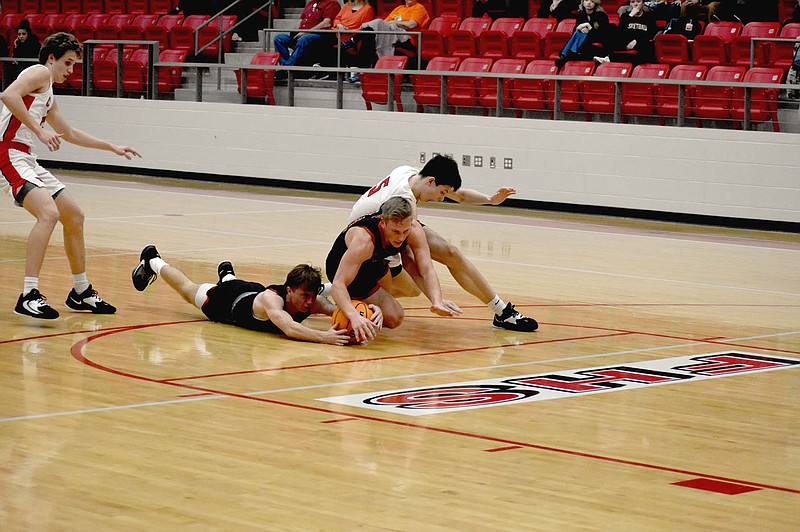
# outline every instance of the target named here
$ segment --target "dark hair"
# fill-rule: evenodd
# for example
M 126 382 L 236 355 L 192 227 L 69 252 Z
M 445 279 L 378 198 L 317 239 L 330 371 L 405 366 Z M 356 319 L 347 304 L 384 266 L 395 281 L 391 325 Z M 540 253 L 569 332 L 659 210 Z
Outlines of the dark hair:
M 399 196 L 393 196 L 386 200 L 380 207 L 380 212 L 384 220 L 401 221 L 413 216 L 413 208 L 410 202 L 406 198 Z
M 30 34 L 32 33 L 31 26 L 29 20 L 25 19 L 22 19 L 17 27 L 17 30 L 24 30 L 28 32 Z
M 79 59 L 82 57 L 82 46 L 75 36 L 71 34 L 63 32 L 58 32 L 47 37 L 41 47 L 39 54 L 39 60 L 40 64 L 46 64 L 51 53 L 57 61 L 69 51 L 74 51 Z
M 424 177 L 434 177 L 437 186 L 443 186 L 447 185 L 452 186 L 454 191 L 458 190 L 461 186 L 462 182 L 457 163 L 453 158 L 442 155 L 436 155 L 429 160 L 420 171 L 419 174 Z
M 321 270 L 308 264 L 299 264 L 292 269 L 287 275 L 285 286 L 295 288 L 304 287 L 313 292 L 318 293 L 322 284 L 321 277 Z

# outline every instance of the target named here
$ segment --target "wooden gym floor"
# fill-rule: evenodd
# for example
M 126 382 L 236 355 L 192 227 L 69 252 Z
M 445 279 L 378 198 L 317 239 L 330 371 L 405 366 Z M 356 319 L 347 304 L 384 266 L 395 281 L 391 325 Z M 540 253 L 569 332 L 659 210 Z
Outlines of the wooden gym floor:
M 304 261 L 323 266 L 329 246 L 344 223 L 354 196 L 305 194 L 264 189 L 56 171 L 85 210 L 90 280 L 104 298 L 120 308 L 115 316 L 72 313 L 62 305 L 72 282 L 57 230 L 41 276 L 41 290 L 62 316 L 47 323 L 11 313 L 22 286 L 24 243 L 33 219 L 6 198 L 0 208 L 0 302 L 0 530 L 406 530 L 796 530 L 800 515 L 800 239 L 797 235 L 449 205 L 420 208 L 421 218 L 469 256 L 502 297 L 541 322 L 540 332 L 529 334 L 492 329 L 489 311 L 438 268 L 445 295 L 466 309 L 463 317 L 445 320 L 429 313 L 423 299 L 404 300 L 407 322 L 365 346 L 335 347 L 297 342 L 208 322 L 160 280 L 140 294 L 131 287 L 130 273 L 144 244 L 155 243 L 165 259 L 199 282 L 215 281 L 218 261 L 232 259 L 240 278 L 280 283 L 291 266 Z M 328 327 L 324 317 L 307 320 L 312 327 Z

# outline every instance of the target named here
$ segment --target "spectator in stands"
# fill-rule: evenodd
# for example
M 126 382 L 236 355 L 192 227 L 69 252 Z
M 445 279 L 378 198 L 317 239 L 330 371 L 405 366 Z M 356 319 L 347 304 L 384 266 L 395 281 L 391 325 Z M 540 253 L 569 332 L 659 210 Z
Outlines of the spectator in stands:
M 579 13 L 576 19 L 575 28 L 570 39 L 564 47 L 555 63 L 561 68 L 568 60 L 583 60 L 607 56 L 609 48 L 610 28 L 607 14 L 602 9 L 601 0 L 582 0 Z
M 364 68 L 372 67 L 378 57 L 395 54 L 395 48 L 402 48 L 409 54 L 416 53 L 416 40 L 410 35 L 399 33 L 383 33 L 377 34 L 359 33 L 354 37 L 342 43 L 341 47 L 346 50 L 353 50 L 352 54 L 348 53 L 348 66 L 354 66 Z M 384 20 L 376 19 L 361 25 L 360 30 L 365 31 L 397 32 L 418 30 L 426 27 L 431 18 L 425 7 L 416 0 L 403 0 L 403 4 L 393 9 Z M 352 82 L 357 80 L 352 76 L 347 80 Z
M 645 12 L 649 11 L 654 13 L 656 20 L 661 20 L 668 21 L 674 18 L 678 18 L 680 15 L 681 0 L 653 0 L 644 2 L 644 10 Z M 617 10 L 620 16 L 631 11 L 631 5 L 623 5 Z
M 11 57 L 16 58 L 32 58 L 39 59 L 40 44 L 37 37 L 31 30 L 30 22 L 24 18 L 20 23 L 17 29 L 17 37 L 13 44 L 13 48 L 11 52 Z M 35 63 L 36 62 L 15 62 L 10 63 L 8 79 L 13 80 L 17 78 L 21 71 Z
M 333 24 L 333 29 L 344 30 L 356 30 L 366 23 L 374 19 L 376 15 L 375 8 L 366 0 L 352 0 L 345 3 L 334 19 Z M 343 33 L 338 36 L 342 42 L 350 39 L 355 35 L 348 33 Z
M 698 20 L 704 16 L 708 20 L 713 20 L 717 8 L 721 2 L 710 0 L 684 0 L 681 4 L 681 18 L 686 19 Z
M 793 11 L 792 15 L 788 22 L 800 22 L 800 0 L 798 0 L 793 10 Z
M 635 65 L 654 61 L 655 57 L 653 40 L 658 30 L 655 12 L 646 9 L 644 0 L 629 0 L 630 11 L 622 14 L 618 26 L 615 50 L 623 50 L 627 53 L 619 54 L 612 52 L 610 56 L 597 57 L 598 62 L 617 61 L 631 62 Z
M 540 18 L 546 18 L 550 17 L 555 18 L 559 22 L 564 19 L 569 18 L 575 18 L 577 15 L 579 2 L 576 0 L 543 0 L 537 15 Z
M 473 17 L 479 17 L 488 16 L 495 20 L 495 19 L 508 16 L 507 11 L 506 0 L 475 0 L 471 15 Z
M 310 0 L 303 10 L 298 28 L 300 31 L 277 34 L 273 40 L 275 50 L 280 54 L 279 64 L 284 66 L 307 65 L 313 64 L 323 48 L 333 46 L 334 40 L 333 34 L 327 34 L 315 33 L 303 30 L 315 30 L 330 29 L 334 19 L 341 9 L 337 0 Z

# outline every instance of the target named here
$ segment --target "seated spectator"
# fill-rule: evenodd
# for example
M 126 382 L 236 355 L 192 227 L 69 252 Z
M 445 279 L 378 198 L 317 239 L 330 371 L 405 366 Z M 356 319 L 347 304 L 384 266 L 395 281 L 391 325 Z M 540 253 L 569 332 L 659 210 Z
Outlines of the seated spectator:
M 793 11 L 792 15 L 788 22 L 800 22 L 800 0 L 798 0 L 793 10 Z
M 333 45 L 334 39 L 333 34 L 312 33 L 301 30 L 318 30 L 331 28 L 333 21 L 340 9 L 338 0 L 310 0 L 303 10 L 298 28 L 301 31 L 277 34 L 273 40 L 275 50 L 280 54 L 279 65 L 289 66 L 302 65 L 308 66 L 315 63 L 323 47 Z
M 559 22 L 564 19 L 569 18 L 575 18 L 578 11 L 579 2 L 576 0 L 543 0 L 540 7 L 537 17 L 542 18 L 546 18 L 550 17 L 555 18 Z
M 13 44 L 13 48 L 11 51 L 11 57 L 16 58 L 33 58 L 38 59 L 41 46 L 36 35 L 32 33 L 30 24 L 27 19 L 23 19 L 19 24 L 17 31 L 17 37 Z M 12 62 L 9 66 L 9 82 L 15 80 L 21 71 L 36 63 L 30 62 Z
M 510 16 L 507 13 L 506 0 L 475 0 L 473 6 L 471 17 L 482 17 L 487 16 L 494 20 L 498 18 Z
M 359 33 L 352 38 L 342 43 L 341 47 L 346 50 L 354 50 L 345 56 L 347 66 L 366 68 L 372 67 L 376 61 L 378 57 L 395 54 L 395 48 L 402 48 L 411 53 L 416 53 L 416 41 L 411 35 L 383 33 L 374 35 Z M 376 19 L 361 25 L 360 30 L 365 31 L 412 31 L 425 28 L 431 19 L 425 7 L 416 0 L 403 0 L 403 4 L 393 9 L 384 20 Z
M 635 65 L 654 61 L 655 57 L 653 40 L 658 30 L 655 13 L 646 9 L 644 0 L 630 0 L 628 12 L 622 14 L 617 28 L 617 36 L 615 50 L 608 56 L 599 56 L 595 58 L 600 62 L 615 61 L 630 62 Z M 625 50 L 623 54 L 616 53 L 617 50 Z
M 704 17 L 707 21 L 711 21 L 715 15 L 715 11 L 721 2 L 712 0 L 684 0 L 681 4 L 681 18 L 686 19 L 698 20 Z
M 654 12 L 656 20 L 668 21 L 674 18 L 678 18 L 680 15 L 681 0 L 652 0 L 644 2 L 644 12 Z M 631 5 L 623 5 L 618 9 L 618 13 L 620 16 L 631 11 Z
M 333 21 L 333 29 L 344 30 L 357 30 L 364 24 L 374 19 L 376 14 L 372 5 L 366 0 L 352 0 L 345 3 Z M 352 38 L 354 35 L 350 33 L 340 33 L 339 37 L 341 41 L 346 41 Z M 331 64 L 336 64 L 334 60 Z
M 610 28 L 607 14 L 603 11 L 600 0 L 582 0 L 579 13 L 576 19 L 575 28 L 570 39 L 564 47 L 555 63 L 561 68 L 568 60 L 590 60 L 595 57 L 604 57 L 608 55 L 609 46 Z

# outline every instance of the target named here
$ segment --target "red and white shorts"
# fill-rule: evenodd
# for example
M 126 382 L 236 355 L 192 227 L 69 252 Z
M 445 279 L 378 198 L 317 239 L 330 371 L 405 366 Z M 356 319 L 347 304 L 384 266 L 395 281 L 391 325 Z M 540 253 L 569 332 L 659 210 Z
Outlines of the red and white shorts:
M 35 155 L 30 154 L 29 149 L 25 144 L 13 142 L 0 142 L 0 173 L 4 177 L 3 188 L 12 195 L 17 205 L 21 206 L 24 196 L 34 187 L 46 188 L 52 197 L 56 197 L 66 186 L 62 183 L 47 170 L 38 163 Z

